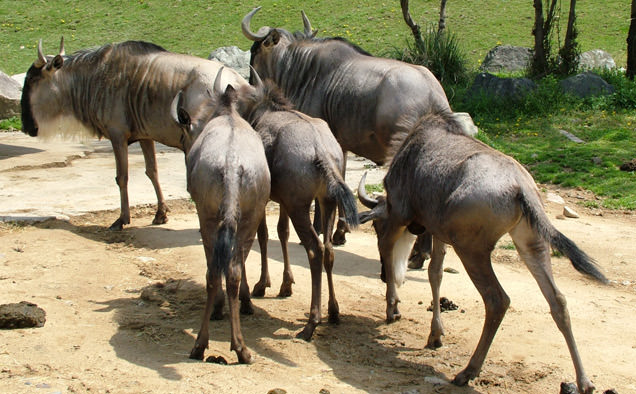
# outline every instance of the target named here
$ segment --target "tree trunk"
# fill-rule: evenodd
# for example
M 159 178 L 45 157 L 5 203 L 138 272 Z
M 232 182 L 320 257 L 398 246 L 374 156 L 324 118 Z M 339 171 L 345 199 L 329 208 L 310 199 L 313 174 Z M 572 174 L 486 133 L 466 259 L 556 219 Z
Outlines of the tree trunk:
M 631 20 L 627 40 L 627 67 L 626 74 L 628 78 L 633 80 L 636 73 L 636 0 L 632 0 L 631 7 Z
M 415 24 L 412 19 L 410 15 L 409 8 L 409 0 L 400 0 L 401 7 L 404 19 L 407 25 L 410 27 L 415 40 L 416 45 L 423 50 L 424 49 L 424 45 L 419 25 Z
M 561 59 L 561 74 L 568 75 L 574 73 L 578 67 L 578 52 L 577 47 L 578 45 L 576 41 L 577 33 L 575 25 L 576 19 L 575 6 L 576 0 L 571 0 L 568 18 L 568 22 L 564 44 L 560 51 Z
M 446 23 L 445 24 L 446 14 L 446 6 L 447 0 L 441 0 L 440 11 L 440 17 L 438 25 L 438 32 L 440 33 L 444 31 Z
M 534 0 L 535 16 L 535 21 L 532 33 L 534 36 L 534 52 L 532 62 L 532 73 L 536 75 L 544 73 L 547 68 L 547 58 L 544 46 L 545 37 L 542 0 Z

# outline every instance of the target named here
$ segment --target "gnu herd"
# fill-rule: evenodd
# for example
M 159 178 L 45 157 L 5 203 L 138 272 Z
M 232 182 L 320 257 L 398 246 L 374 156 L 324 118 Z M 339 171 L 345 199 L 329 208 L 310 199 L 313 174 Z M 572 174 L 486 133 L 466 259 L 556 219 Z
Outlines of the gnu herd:
M 278 231 L 284 258 L 284 271 L 279 296 L 291 296 L 294 281 L 287 249 L 290 220 L 307 253 L 312 281 L 309 318 L 297 337 L 309 341 L 321 319 L 322 268 L 327 272 L 329 322 L 339 322 L 339 308 L 333 282 L 334 244 L 344 244 L 346 232 L 370 220 L 377 234 L 382 279 L 386 284 L 386 322 L 400 319 L 398 289 L 404 280 L 409 256 L 417 239 L 433 239 L 428 272 L 433 301 L 433 315 L 427 347 L 442 347 L 439 293 L 446 245 L 452 245 L 485 304 L 485 321 L 478 345 L 465 368 L 457 373 L 452 383 L 463 386 L 479 375 L 490 345 L 510 303 L 492 268 L 491 255 L 497 241 L 508 233 L 548 303 L 554 321 L 564 337 L 573 362 L 579 391 L 590 394 L 595 388 L 584 370 L 570 325 L 566 301 L 552 280 L 551 246 L 570 259 L 575 269 L 595 280 L 608 282 L 594 261 L 549 222 L 533 177 L 515 160 L 474 139 L 452 111 L 442 86 L 427 68 L 374 56 L 341 38 L 318 38 L 306 15 L 302 13 L 304 30 L 292 33 L 281 28 L 250 26 L 259 6 L 245 15 L 239 28 L 252 43 L 250 82 L 219 62 L 168 51 L 153 43 L 130 41 L 65 54 L 63 38 L 57 55 L 45 55 L 40 41 L 36 58 L 26 75 L 21 102 L 23 131 L 31 136 L 72 135 L 83 133 L 112 142 L 121 201 L 120 215 L 110 228 L 118 231 L 130 223 L 128 196 L 128 144 L 140 142 L 147 172 L 158 198 L 154 224 L 166 223 L 168 210 L 159 184 L 154 141 L 182 150 L 185 155 L 188 190 L 196 206 L 207 266 L 207 297 L 200 330 L 189 357 L 201 360 L 208 345 L 210 317 L 220 318 L 227 296 L 231 322 L 231 347 L 242 364 L 253 360 L 241 333 L 239 315 L 252 312 L 251 296 L 263 296 L 270 283 L 267 260 L 267 230 L 264 208 L 270 199 L 280 205 Z M 388 167 L 382 196 L 368 196 L 362 177 L 357 198 L 370 211 L 358 212 L 355 194 L 345 185 L 346 155 L 349 151 Z M 261 253 L 261 276 L 250 295 L 244 263 L 257 235 Z M 315 219 L 310 217 L 315 200 Z

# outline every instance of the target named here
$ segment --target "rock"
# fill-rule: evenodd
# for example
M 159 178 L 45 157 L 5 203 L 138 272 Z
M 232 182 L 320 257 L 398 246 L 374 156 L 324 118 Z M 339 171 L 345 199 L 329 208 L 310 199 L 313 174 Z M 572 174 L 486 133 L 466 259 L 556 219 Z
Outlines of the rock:
M 579 59 L 579 69 L 583 71 L 587 70 L 604 68 L 607 69 L 611 69 L 616 67 L 615 61 L 609 53 L 603 50 L 599 49 L 594 49 L 580 54 Z
M 286 394 L 287 392 L 287 391 L 281 388 L 276 388 L 268 391 L 267 394 Z
M 474 81 L 468 92 L 468 97 L 475 96 L 483 94 L 504 99 L 520 99 L 528 93 L 536 88 L 536 84 L 528 78 L 500 78 L 489 73 L 481 73 L 476 76 Z
M 507 45 L 499 45 L 489 51 L 485 57 L 480 67 L 480 71 L 493 72 L 510 72 L 523 71 L 527 68 L 532 56 L 532 52 L 531 49 L 523 47 Z
M 565 202 L 563 198 L 555 193 L 549 192 L 548 194 L 547 192 L 546 199 L 547 201 L 559 204 L 565 204 Z
M 560 394 L 578 394 L 578 390 L 575 384 L 566 382 L 561 382 L 560 387 Z
M 7 304 L 0 305 L 0 328 L 7 329 L 38 327 L 43 327 L 46 320 L 46 314 L 44 310 L 33 303 L 23 301 L 19 303 Z
M 447 267 L 442 270 L 447 273 L 457 274 L 459 273 L 456 269 L 449 267 Z
M 15 80 L 21 87 L 24 86 L 24 82 L 26 75 L 26 73 L 22 73 L 20 74 L 16 74 L 11 76 L 11 78 Z
M 211 52 L 207 58 L 216 60 L 237 71 L 245 80 L 249 79 L 250 70 L 249 68 L 250 56 L 251 56 L 249 51 L 243 51 L 239 48 L 235 46 L 230 46 L 226 47 L 221 47 Z
M 590 72 L 585 72 L 580 74 L 567 78 L 559 82 L 562 90 L 566 93 L 580 98 L 584 98 L 592 96 L 605 95 L 612 94 L 615 90 L 613 86 L 608 83 L 599 76 Z
M 603 162 L 602 158 L 600 157 L 595 156 L 594 158 L 593 156 L 591 160 L 595 165 L 600 166 Z
M 559 130 L 560 133 L 570 140 L 576 143 L 584 143 L 584 141 L 572 134 L 565 130 Z
M 636 158 L 632 159 L 632 160 L 622 164 L 620 167 L 620 170 L 623 171 L 636 171 Z
M 20 115 L 21 111 L 20 107 L 21 93 L 22 86 L 15 80 L 6 74 L 0 71 L 0 119 L 4 119 Z
M 563 210 L 563 216 L 567 217 L 568 218 L 579 218 L 579 216 L 575 211 L 570 208 L 566 206 L 565 206 Z

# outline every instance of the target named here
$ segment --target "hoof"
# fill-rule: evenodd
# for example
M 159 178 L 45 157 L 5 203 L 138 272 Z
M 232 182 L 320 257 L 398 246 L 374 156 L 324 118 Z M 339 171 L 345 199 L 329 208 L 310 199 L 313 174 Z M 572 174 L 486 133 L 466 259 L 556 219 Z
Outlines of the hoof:
M 401 314 L 398 312 L 392 314 L 387 316 L 386 322 L 389 324 L 397 321 L 401 319 Z
M 296 336 L 296 338 L 301 339 L 307 342 L 310 342 L 312 338 L 314 330 L 315 330 L 315 325 L 313 325 L 307 324 L 303 329 L 303 330 L 299 332 Z
M 252 357 L 250 351 L 246 348 L 244 348 L 240 351 L 236 351 L 238 359 L 239 364 L 251 364 L 252 360 Z
M 290 297 L 292 294 L 292 287 L 291 283 L 289 284 L 283 283 L 281 286 L 279 293 L 277 297 L 282 298 Z
M 120 218 L 113 222 L 109 228 L 110 231 L 119 231 L 123 230 L 124 221 Z M 126 224 L 128 224 L 127 222 Z
M 164 224 L 168 222 L 168 218 L 166 214 L 157 212 L 156 216 L 155 217 L 152 222 L 153 225 L 159 225 Z
M 431 338 L 429 337 L 426 347 L 426 348 L 431 349 L 437 349 L 441 347 L 442 347 L 442 342 L 440 338 Z
M 410 260 L 409 259 L 408 268 L 413 269 L 422 269 L 424 264 L 425 259 L 420 256 L 413 256 Z
M 189 357 L 190 359 L 203 360 L 205 348 L 194 345 L 196 346 L 192 349 Z
M 346 241 L 346 239 L 345 232 L 337 231 L 333 234 L 332 243 L 335 246 L 340 246 L 345 245 Z
M 264 297 L 265 295 L 266 288 L 270 287 L 271 285 L 272 284 L 268 283 L 257 282 L 254 287 L 251 294 L 254 297 Z
M 244 302 L 246 303 L 241 302 L 240 311 L 241 314 L 246 315 L 250 315 L 254 314 L 254 310 L 253 305 L 251 301 Z

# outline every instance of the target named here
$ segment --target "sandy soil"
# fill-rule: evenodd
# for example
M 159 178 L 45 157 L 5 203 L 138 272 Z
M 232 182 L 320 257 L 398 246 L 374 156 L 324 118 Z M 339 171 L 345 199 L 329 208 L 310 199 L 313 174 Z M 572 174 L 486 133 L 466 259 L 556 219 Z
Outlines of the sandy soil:
M 296 283 L 291 298 L 276 298 L 282 275 L 282 259 L 276 233 L 276 205 L 269 205 L 271 287 L 264 298 L 254 300 L 255 314 L 241 317 L 243 333 L 255 359 L 252 365 L 238 365 L 229 344 L 229 320 L 212 322 L 209 355 L 225 357 L 230 365 L 205 363 L 187 359 L 200 323 L 204 297 L 205 262 L 194 209 L 186 194 L 182 153 L 160 148 L 159 159 L 161 182 L 170 200 L 170 222 L 163 226 L 152 226 L 154 192 L 143 174 L 143 159 L 138 150 L 131 151 L 131 180 L 132 224 L 122 232 L 110 232 L 105 228 L 118 217 L 118 192 L 114 182 L 114 162 L 106 143 L 68 144 L 38 141 L 16 133 L 1 133 L 0 138 L 0 217 L 20 222 L 0 223 L 0 304 L 29 300 L 46 310 L 47 320 L 43 328 L 2 330 L 0 345 L 0 392 L 23 393 L 107 392 L 114 393 L 265 393 L 277 387 L 291 393 L 414 392 L 427 393 L 556 393 L 561 381 L 574 381 L 575 374 L 565 343 L 536 284 L 504 237 L 494 252 L 494 267 L 512 302 L 479 377 L 467 387 L 456 387 L 448 383 L 466 364 L 478 340 L 483 322 L 483 304 L 455 254 L 450 249 L 444 265 L 459 272 L 445 274 L 441 293 L 460 307 L 443 314 L 446 332 L 442 349 L 425 349 L 431 315 L 426 309 L 431 299 L 426 270 L 409 270 L 406 284 L 400 289 L 402 320 L 388 326 L 384 321 L 384 286 L 380 279 L 375 236 L 368 225 L 349 234 L 347 245 L 336 248 L 335 285 L 341 312 L 340 325 L 319 325 L 311 343 L 294 338 L 307 320 L 310 297 L 310 278 L 306 255 L 293 233 L 290 249 Z M 546 187 L 545 194 L 557 194 L 581 215 L 579 219 L 559 219 L 564 204 L 547 201 L 547 210 L 555 225 L 598 261 L 613 284 L 604 287 L 583 277 L 562 256 L 552 259 L 558 286 L 567 297 L 574 332 L 585 367 L 599 392 L 614 387 L 620 394 L 636 392 L 636 221 L 635 214 L 588 209 L 579 203 L 595 199 L 587 192 Z M 254 285 L 259 273 L 259 250 L 256 244 L 247 262 L 248 282 Z M 352 160 L 347 178 L 355 185 L 367 163 Z M 326 317 L 326 292 L 323 288 L 323 313 Z

